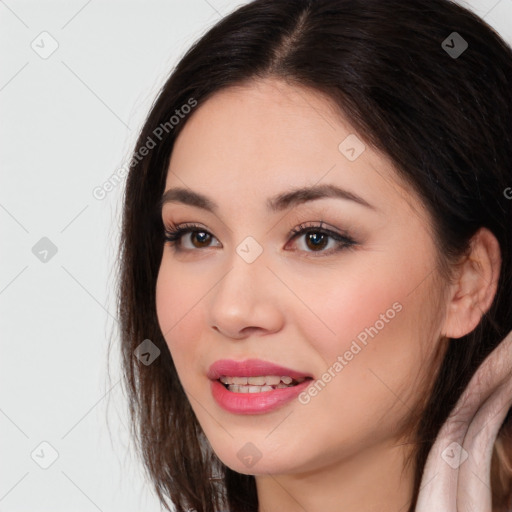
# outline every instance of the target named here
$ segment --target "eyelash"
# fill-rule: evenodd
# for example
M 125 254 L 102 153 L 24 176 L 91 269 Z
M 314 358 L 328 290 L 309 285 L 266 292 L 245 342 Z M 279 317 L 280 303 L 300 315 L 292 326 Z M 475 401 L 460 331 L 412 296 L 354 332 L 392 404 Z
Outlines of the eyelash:
M 353 248 L 357 243 L 353 238 L 346 233 L 342 234 L 333 231 L 322 227 L 323 221 L 318 225 L 310 225 L 302 224 L 291 230 L 289 236 L 293 240 L 305 234 L 314 233 L 326 235 L 337 242 L 337 247 L 328 250 L 312 251 L 306 251 L 304 252 L 325 256 L 336 253 L 342 250 Z M 189 251 L 200 250 L 199 248 L 193 249 L 183 249 L 179 247 L 179 243 L 185 234 L 196 232 L 206 233 L 212 235 L 207 230 L 196 224 L 184 224 L 177 226 L 172 224 L 165 228 L 165 239 L 175 252 L 182 251 Z

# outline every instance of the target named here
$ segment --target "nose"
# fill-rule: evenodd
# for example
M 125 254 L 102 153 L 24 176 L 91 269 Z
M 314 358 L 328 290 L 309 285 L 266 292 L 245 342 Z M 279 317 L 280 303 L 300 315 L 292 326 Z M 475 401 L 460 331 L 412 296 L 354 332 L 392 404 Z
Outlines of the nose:
M 250 264 L 235 252 L 230 260 L 230 265 L 210 295 L 209 310 L 208 315 L 211 328 L 228 338 L 235 339 L 243 339 L 251 335 L 263 335 L 279 331 L 283 325 L 284 318 L 278 282 L 269 268 L 263 254 Z

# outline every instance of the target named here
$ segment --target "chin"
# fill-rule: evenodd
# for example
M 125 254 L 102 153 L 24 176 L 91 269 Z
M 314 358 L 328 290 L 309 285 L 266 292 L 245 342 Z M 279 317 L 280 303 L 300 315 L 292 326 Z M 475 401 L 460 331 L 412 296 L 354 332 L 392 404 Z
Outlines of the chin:
M 293 468 L 290 468 L 289 464 L 273 463 L 267 463 L 263 464 L 261 460 L 251 467 L 249 467 L 242 463 L 237 458 L 236 460 L 230 459 L 228 464 L 223 461 L 224 464 L 232 470 L 238 473 L 242 474 L 255 476 L 273 474 L 284 474 L 293 473 Z
M 296 459 L 296 455 L 285 453 L 280 453 L 278 457 L 266 455 L 257 449 L 252 443 L 248 442 L 240 448 L 235 451 L 226 452 L 226 450 L 216 451 L 217 456 L 225 466 L 238 473 L 249 475 L 284 474 L 290 474 L 300 472 L 300 468 Z

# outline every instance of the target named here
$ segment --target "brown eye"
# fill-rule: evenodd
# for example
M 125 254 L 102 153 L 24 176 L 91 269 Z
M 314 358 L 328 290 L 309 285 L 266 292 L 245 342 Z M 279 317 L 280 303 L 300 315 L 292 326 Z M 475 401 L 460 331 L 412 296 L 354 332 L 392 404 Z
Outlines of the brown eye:
M 182 251 L 208 248 L 213 246 L 212 241 L 217 239 L 213 235 L 200 226 L 192 224 L 188 224 L 184 225 L 167 227 L 165 230 L 165 239 L 170 246 L 177 251 Z
M 357 245 L 354 239 L 347 234 L 338 233 L 330 229 L 323 228 L 323 222 L 319 225 L 308 225 L 302 224 L 291 232 L 292 238 L 299 251 L 307 253 L 315 253 L 319 256 L 326 256 Z
M 318 232 L 314 231 L 310 231 L 310 232 L 306 234 L 306 244 L 310 249 L 314 250 L 323 249 L 327 246 L 328 240 L 328 235 Z
M 193 245 L 198 248 L 203 248 L 208 246 L 211 241 L 212 235 L 205 231 L 192 231 L 190 232 L 192 243 Z M 197 245 L 195 242 L 193 241 L 197 241 Z
M 347 234 L 343 234 L 317 226 L 307 226 L 301 225 L 290 233 L 293 241 L 297 240 L 296 245 L 299 245 L 299 251 L 307 253 L 315 253 L 320 256 L 333 254 L 341 250 L 353 247 L 358 244 Z M 216 246 L 213 243 L 216 238 L 210 233 L 198 225 L 190 224 L 165 228 L 165 240 L 176 252 L 181 251 L 192 251 L 196 249 L 204 249 Z M 222 247 L 222 245 L 217 241 L 216 247 Z

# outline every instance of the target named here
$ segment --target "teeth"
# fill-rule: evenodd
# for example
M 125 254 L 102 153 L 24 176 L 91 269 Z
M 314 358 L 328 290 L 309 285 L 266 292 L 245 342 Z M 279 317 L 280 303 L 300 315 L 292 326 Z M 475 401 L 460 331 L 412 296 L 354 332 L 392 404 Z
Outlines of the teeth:
M 257 386 L 261 386 L 265 385 L 266 381 L 266 377 L 264 376 L 261 376 L 257 377 L 250 377 L 247 379 L 248 381 L 247 383 L 251 385 Z
M 267 376 L 245 377 L 230 377 L 224 376 L 219 379 L 225 385 L 229 391 L 237 393 L 255 393 L 268 392 L 277 389 L 289 388 L 306 380 L 305 376 L 295 379 L 288 376 Z
M 250 393 L 257 393 L 261 392 L 270 391 L 273 389 L 271 386 L 249 386 L 248 391 Z
M 239 393 L 257 393 L 266 392 L 274 390 L 274 387 L 269 385 L 261 386 L 238 385 L 232 384 L 234 385 L 228 385 L 228 390 L 232 392 Z M 277 386 L 278 388 L 282 387 L 284 388 L 291 387 L 283 384 Z
M 242 377 L 240 376 L 233 377 L 223 376 L 219 379 L 222 383 L 228 385 L 247 386 L 277 386 L 282 383 L 286 385 L 292 384 L 293 380 L 291 376 L 280 376 L 271 375 L 267 376 Z M 302 377 L 294 380 L 298 383 L 302 382 L 306 379 Z

